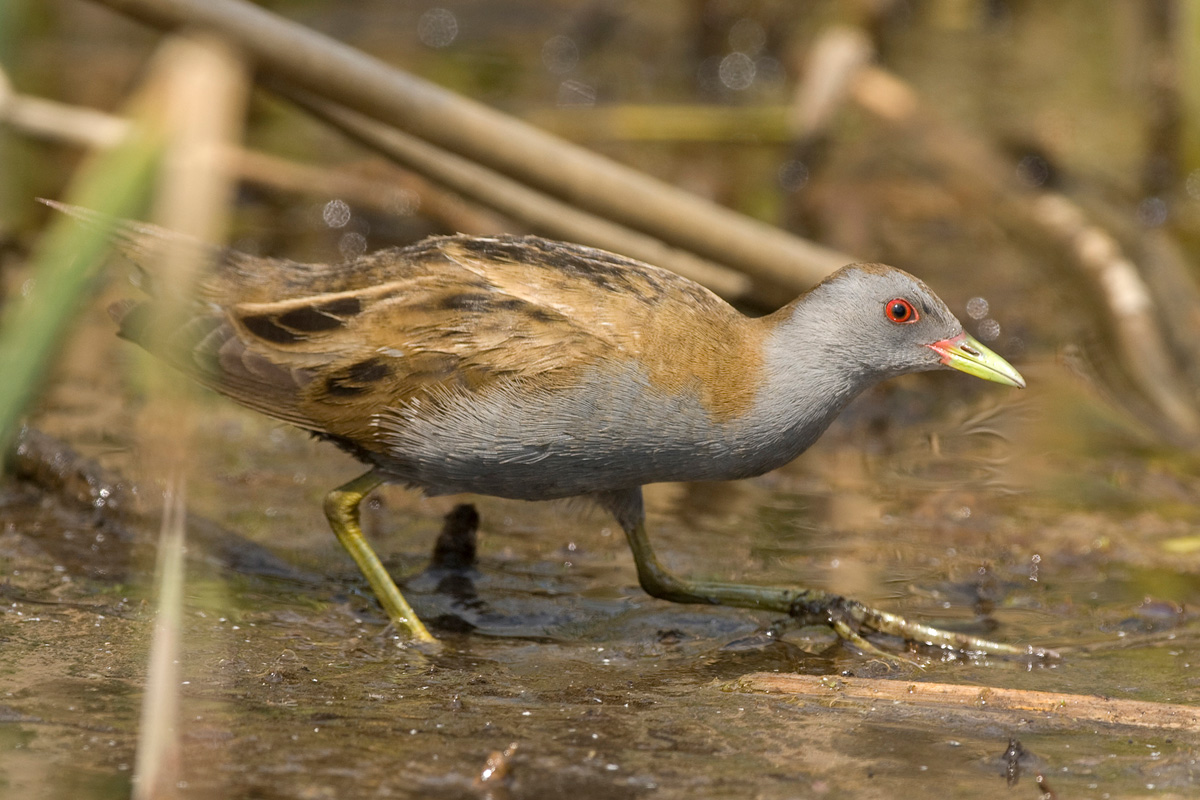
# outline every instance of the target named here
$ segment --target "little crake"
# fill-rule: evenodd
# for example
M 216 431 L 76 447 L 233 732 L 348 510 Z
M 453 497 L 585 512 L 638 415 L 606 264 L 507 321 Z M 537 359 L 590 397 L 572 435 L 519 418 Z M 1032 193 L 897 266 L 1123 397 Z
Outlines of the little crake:
M 189 318 L 177 322 L 166 337 L 149 335 L 156 309 L 154 299 L 115 308 L 121 334 L 237 402 L 312 432 L 365 462 L 370 471 L 328 495 L 325 509 L 335 532 L 361 568 L 391 619 L 418 640 L 433 639 L 368 546 L 358 524 L 358 503 L 380 483 L 401 483 L 434 494 L 468 492 L 528 500 L 589 496 L 614 515 L 630 540 L 641 584 L 651 595 L 675 601 L 735 605 L 821 619 L 861 647 L 864 628 L 949 647 L 1011 653 L 1026 651 L 924 626 L 823 592 L 688 581 L 665 572 L 650 547 L 644 524 L 641 485 L 662 481 L 727 480 L 755 476 L 787 463 L 810 446 L 851 399 L 876 382 L 902 374 L 949 367 L 1014 387 L 1025 382 L 1008 363 L 963 332 L 962 325 L 928 286 L 905 272 L 875 263 L 846 266 L 778 312 L 749 319 L 702 287 L 667 271 L 596 249 L 537 238 L 448 236 L 336 264 L 302 264 L 212 248 L 215 269 L 202 280 Z M 150 244 L 173 233 L 130 222 L 117 228 L 117 244 L 151 275 Z M 54 204 L 78 217 L 88 213 Z

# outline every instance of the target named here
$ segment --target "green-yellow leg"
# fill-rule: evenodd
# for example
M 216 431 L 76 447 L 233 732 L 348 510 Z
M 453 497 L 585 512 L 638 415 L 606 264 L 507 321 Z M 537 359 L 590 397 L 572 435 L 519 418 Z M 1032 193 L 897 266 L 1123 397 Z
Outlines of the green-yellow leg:
M 857 631 L 867 629 L 900 637 L 908 641 L 961 650 L 1011 656 L 1058 657 L 1055 651 L 1037 647 L 1022 648 L 912 622 L 900 616 L 869 607 L 859 602 L 820 590 L 775 588 L 716 582 L 687 581 L 674 576 L 663 568 L 650 545 L 643 520 L 639 519 L 623 526 L 633 553 L 641 586 L 650 595 L 675 602 L 724 605 L 781 612 L 794 617 L 825 622 L 842 638 L 862 650 L 873 655 L 892 657 L 867 642 Z
M 359 505 L 366 495 L 383 483 L 376 471 L 372 470 L 328 493 L 324 505 L 326 516 L 335 534 L 357 564 L 392 623 L 399 629 L 407 629 L 413 639 L 419 642 L 432 643 L 436 641 L 408 603 L 363 535 L 360 525 Z

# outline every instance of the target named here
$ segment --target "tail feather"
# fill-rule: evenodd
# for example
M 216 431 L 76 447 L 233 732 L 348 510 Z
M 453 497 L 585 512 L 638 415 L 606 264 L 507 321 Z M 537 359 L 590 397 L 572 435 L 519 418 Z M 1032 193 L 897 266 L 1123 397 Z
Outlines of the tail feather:
M 155 263 L 161 256 L 165 244 L 170 243 L 172 247 L 192 247 L 200 257 L 216 260 L 223 252 L 223 248 L 203 242 L 195 238 L 148 223 L 115 218 L 91 209 L 38 197 L 38 201 L 67 215 L 94 229 L 104 231 L 116 250 L 130 260 L 138 270 L 140 287 L 152 296 L 156 294 L 154 285 Z
M 299 408 L 299 400 L 303 389 L 312 379 L 312 373 L 302 368 L 289 368 L 247 348 L 221 314 L 193 316 L 182 323 L 164 328 L 154 301 L 121 300 L 109 305 L 109 314 L 117 324 L 119 336 L 138 345 L 190 376 L 196 381 L 253 409 L 312 431 L 323 432 L 323 428 Z
M 125 298 L 112 303 L 108 307 L 108 313 L 113 322 L 118 325 L 118 332 L 122 337 L 130 340 L 134 340 L 133 336 L 126 335 L 124 332 L 126 321 L 136 310 L 142 303 L 131 298 Z
M 314 366 L 295 352 L 277 352 L 267 340 L 245 341 L 234 321 L 235 311 L 242 304 L 275 301 L 281 286 L 309 288 L 316 278 L 341 291 L 337 268 L 254 257 L 226 248 L 217 247 L 155 225 L 114 218 L 86 208 L 43 199 L 43 203 L 108 235 L 116 250 L 130 259 L 139 270 L 141 288 L 150 299 L 126 299 L 111 304 L 108 309 L 121 337 L 135 343 L 210 388 L 250 408 L 322 435 L 327 427 L 306 409 L 308 389 L 315 379 Z M 164 243 L 200 248 L 213 269 L 201 276 L 192 298 L 183 307 L 166 311 L 161 296 L 156 299 L 154 279 Z M 320 310 L 329 306 L 317 303 L 321 321 L 337 321 L 336 315 Z
M 90 209 L 41 198 L 42 203 L 106 233 L 117 250 L 137 267 L 136 284 L 150 296 L 159 296 L 155 282 L 164 244 L 196 248 L 193 254 L 210 266 L 200 277 L 193 294 L 197 300 L 227 308 L 240 304 L 277 302 L 283 295 L 315 296 L 323 294 L 340 294 L 367 289 L 405 277 L 396 271 L 408 262 L 389 249 L 343 262 L 325 263 L 303 263 L 285 259 L 253 255 L 230 248 L 207 243 L 153 224 L 113 218 Z

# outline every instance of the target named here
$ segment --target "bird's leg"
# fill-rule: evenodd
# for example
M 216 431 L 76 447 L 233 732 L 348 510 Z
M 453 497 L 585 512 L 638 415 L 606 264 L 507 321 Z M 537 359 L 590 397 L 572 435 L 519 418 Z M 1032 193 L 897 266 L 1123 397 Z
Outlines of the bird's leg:
M 360 525 L 359 507 L 362 500 L 384 481 L 372 470 L 330 492 L 325 498 L 324 509 L 331 527 L 341 543 L 355 561 L 393 624 L 399 629 L 406 629 L 414 640 L 425 643 L 436 642 L 402 594 L 363 535 Z
M 596 495 L 599 502 L 614 513 L 626 533 L 634 558 L 641 587 L 650 595 L 673 602 L 724 605 L 785 613 L 794 617 L 828 624 L 840 637 L 867 653 L 878 655 L 880 651 L 864 639 L 858 631 L 865 629 L 899 637 L 909 641 L 958 650 L 1014 656 L 1056 657 L 1055 651 L 1033 647 L 1025 648 L 994 642 L 967 634 L 943 630 L 908 620 L 898 615 L 872 608 L 859 602 L 820 590 L 767 587 L 728 583 L 685 580 L 672 575 L 660 563 L 651 546 L 646 532 L 640 489 Z

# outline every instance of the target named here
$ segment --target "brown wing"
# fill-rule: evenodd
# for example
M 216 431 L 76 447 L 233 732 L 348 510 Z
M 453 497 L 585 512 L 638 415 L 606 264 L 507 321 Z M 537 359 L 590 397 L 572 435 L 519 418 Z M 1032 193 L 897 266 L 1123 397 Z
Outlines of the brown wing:
M 702 287 L 668 272 L 599 250 L 529 237 L 478 238 L 459 236 L 430 239 L 408 248 L 382 251 L 344 265 L 328 266 L 259 259 L 230 252 L 200 289 L 199 313 L 161 345 L 149 345 L 143 332 L 146 305 L 122 316 L 122 334 L 154 350 L 216 390 L 252 408 L 311 430 L 352 440 L 373 450 L 376 415 L 423 398 L 445 397 L 447 392 L 485 392 L 498 381 L 514 381 L 549 390 L 574 383 L 585 370 L 639 358 L 652 379 L 676 392 L 689 382 L 704 396 L 711 383 L 736 404 L 749 403 L 754 364 L 736 365 L 731 376 L 727 351 L 748 345 L 746 319 Z

